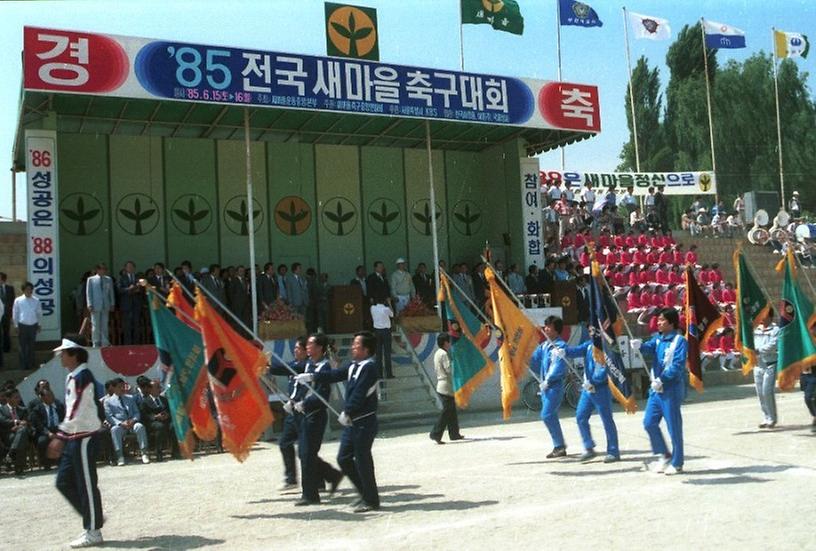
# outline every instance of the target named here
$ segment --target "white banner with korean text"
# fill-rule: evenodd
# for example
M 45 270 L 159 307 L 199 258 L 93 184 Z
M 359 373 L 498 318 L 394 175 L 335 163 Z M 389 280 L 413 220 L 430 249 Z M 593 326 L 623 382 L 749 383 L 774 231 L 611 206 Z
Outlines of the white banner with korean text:
M 582 187 L 589 183 L 596 189 L 608 189 L 613 186 L 617 192 L 623 193 L 627 188 L 633 188 L 633 196 L 644 196 L 649 194 L 649 188 L 655 188 L 662 187 L 664 195 L 716 195 L 716 182 L 715 173 L 708 171 L 665 172 L 641 173 L 608 173 L 550 170 L 541 170 L 541 186 L 549 186 L 551 182 L 568 183 L 574 188 Z
M 522 230 L 525 264 L 525 273 L 528 266 L 535 264 L 540 268 L 544 268 L 544 232 L 542 226 L 539 180 L 539 161 L 535 158 L 521 158 L 520 163 L 520 176 L 522 207 Z
M 25 134 L 28 206 L 27 258 L 28 272 L 28 279 L 34 286 L 33 295 L 39 299 L 43 311 L 38 339 L 48 341 L 61 339 L 59 260 L 59 236 L 57 164 L 57 136 L 55 131 L 43 130 L 27 130 Z

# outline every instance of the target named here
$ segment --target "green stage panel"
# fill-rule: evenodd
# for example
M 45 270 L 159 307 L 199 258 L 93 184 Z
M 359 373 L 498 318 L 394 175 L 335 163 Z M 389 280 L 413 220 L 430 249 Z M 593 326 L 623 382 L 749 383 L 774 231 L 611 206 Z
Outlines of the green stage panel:
M 307 144 L 269 142 L 267 146 L 267 178 L 269 223 L 265 225 L 270 237 L 271 259 L 276 265 L 283 264 L 290 265 L 294 262 L 299 262 L 305 266 L 318 267 L 318 222 L 315 211 L 316 204 L 314 146 Z
M 133 261 L 138 272 L 142 272 L 157 261 L 165 261 L 165 223 L 166 209 L 164 203 L 162 168 L 162 141 L 161 137 L 111 136 L 109 140 L 111 212 L 111 231 L 113 250 L 113 273 L 117 273 L 129 259 Z
M 57 140 L 58 151 L 60 234 L 60 267 L 61 291 L 64 298 L 62 305 L 62 321 L 64 329 L 70 328 L 77 329 L 79 320 L 74 319 L 73 306 L 69 298 L 70 292 L 77 287 L 84 272 L 91 270 L 99 261 L 111 265 L 111 257 L 108 173 L 108 138 L 104 135 L 66 134 L 60 133 Z
M 516 228 L 509 229 L 507 197 L 508 193 L 517 188 L 519 183 L 506 180 L 506 166 L 507 160 L 503 157 L 504 150 L 501 146 L 497 146 L 481 151 L 480 159 L 484 181 L 489 190 L 490 201 L 483 211 L 485 218 L 484 237 L 489 243 L 497 258 L 504 260 L 506 252 L 509 258 L 509 252 L 504 243 L 504 234 L 516 230 Z M 523 258 L 513 257 L 512 261 L 523 264 Z M 520 225 L 518 216 L 515 220 L 514 225 Z M 514 236 L 510 238 L 517 240 L 519 236 Z
M 216 168 L 215 143 L 209 140 L 178 138 L 164 138 L 164 172 L 166 215 L 164 219 L 166 235 L 166 260 L 170 270 L 186 259 L 191 261 L 194 271 L 205 265 L 220 262 L 219 237 L 221 232 L 217 206 Z
M 517 139 L 503 144 L 504 156 L 504 169 L 506 192 L 505 203 L 507 211 L 507 223 L 508 227 L 506 231 L 510 234 L 511 242 L 507 255 L 523 265 L 525 256 L 525 237 L 522 218 L 522 205 L 520 159 L 526 157 L 526 152 L 521 140 Z M 526 276 L 526 266 L 523 272 Z
M 349 146 L 317 145 L 315 149 L 315 168 L 318 204 L 317 208 L 320 262 L 319 271 L 328 273 L 330 283 L 334 285 L 345 284 L 353 277 L 355 267 L 363 262 L 363 232 L 361 220 L 361 209 L 359 155 L 358 147 Z
M 495 223 L 490 216 L 490 210 L 501 204 L 500 196 L 493 187 L 501 187 L 501 182 L 490 182 L 485 173 L 485 165 L 483 156 L 477 153 L 449 151 L 445 156 L 447 204 L 447 226 L 452 262 L 466 262 L 471 266 L 478 261 L 490 226 Z
M 217 141 L 218 213 L 218 219 L 221 229 L 220 241 L 222 264 L 250 266 L 248 217 L 249 211 L 246 195 L 246 149 L 243 141 Z M 270 258 L 267 226 L 268 222 L 266 167 L 266 159 L 264 143 L 251 143 L 251 155 L 253 182 L 253 194 L 256 262 L 261 266 Z
M 412 268 L 419 262 L 425 262 L 430 272 L 435 269 L 433 258 L 433 245 L 430 224 L 430 216 L 433 211 L 430 207 L 429 198 L 429 179 L 427 154 L 425 149 L 403 149 L 404 162 L 408 241 L 409 255 Z M 450 265 L 450 253 L 448 245 L 445 181 L 444 153 L 440 151 L 432 151 L 437 219 L 439 257 Z
M 367 270 L 371 271 L 374 260 L 382 260 L 390 272 L 395 268 L 395 260 L 399 257 L 405 257 L 409 263 L 409 269 L 413 272 L 414 265 L 408 254 L 403 164 L 402 150 L 396 148 L 374 147 L 362 147 L 361 154 L 362 197 L 363 222 L 365 241 L 365 263 Z

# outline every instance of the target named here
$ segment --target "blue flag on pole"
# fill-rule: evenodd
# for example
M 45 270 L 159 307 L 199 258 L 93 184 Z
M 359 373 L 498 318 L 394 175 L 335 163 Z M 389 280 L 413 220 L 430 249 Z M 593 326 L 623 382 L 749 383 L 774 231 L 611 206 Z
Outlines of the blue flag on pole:
M 733 49 L 746 47 L 746 41 L 744 31 L 729 25 L 712 21 L 703 20 L 703 25 L 705 36 L 706 47 L 712 49 L 719 49 L 724 48 Z
M 573 0 L 559 0 L 560 25 L 564 26 L 599 27 L 604 26 L 595 10 L 592 7 L 585 3 Z

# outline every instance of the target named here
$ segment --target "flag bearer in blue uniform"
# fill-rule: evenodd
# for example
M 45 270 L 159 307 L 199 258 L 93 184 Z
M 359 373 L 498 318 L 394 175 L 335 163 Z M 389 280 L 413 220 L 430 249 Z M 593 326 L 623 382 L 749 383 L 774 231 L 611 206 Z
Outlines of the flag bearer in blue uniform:
M 345 381 L 346 389 L 343 410 L 337 420 L 344 426 L 337 458 L 343 474 L 350 479 L 361 496 L 360 500 L 354 504 L 354 512 L 361 513 L 379 509 L 380 504 L 371 449 L 378 430 L 377 411 L 378 399 L 377 392 L 379 368 L 374 357 L 376 349 L 376 338 L 371 332 L 366 331 L 355 334 L 351 350 L 353 361 L 348 365 L 339 369 L 300 374 L 296 379 L 299 383 L 315 381 L 319 383 Z
M 48 458 L 59 459 L 56 481 L 56 487 L 82 517 L 84 532 L 75 540 L 69 543 L 70 548 L 79 548 L 101 545 L 103 541 L 101 530 L 104 520 L 100 493 L 97 484 L 96 460 L 97 444 L 97 435 L 102 426 L 96 388 L 97 384 L 86 364 L 88 357 L 83 336 L 68 334 L 54 351 L 61 359 L 62 366 L 69 371 L 66 382 L 66 413 L 64 421 L 60 424 L 57 435 L 49 444 L 47 452 Z
M 681 406 L 685 394 L 686 374 L 686 365 L 688 346 L 686 339 L 678 333 L 679 316 L 676 310 L 672 308 L 661 309 L 657 319 L 659 334 L 645 342 L 634 339 L 631 343 L 633 348 L 653 354 L 654 358 L 651 373 L 651 386 L 643 423 L 650 440 L 653 453 L 659 458 L 648 466 L 650 471 L 672 475 L 683 472 L 684 457 Z M 669 452 L 659 425 L 661 419 L 665 419 L 672 445 L 672 453 Z
M 294 360 L 287 366 L 280 364 L 272 364 L 268 371 L 270 375 L 288 376 L 288 384 L 287 393 L 289 400 L 283 405 L 287 415 L 284 419 L 283 430 L 279 440 L 279 448 L 283 459 L 285 474 L 284 483 L 280 486 L 279 491 L 288 491 L 297 488 L 297 470 L 295 452 L 295 445 L 299 437 L 299 421 L 293 409 L 295 393 L 295 375 L 304 372 L 307 358 L 306 347 L 306 336 L 297 337 L 293 352 Z
M 320 503 L 319 490 L 324 485 L 324 481 L 330 484 L 330 494 L 334 493 L 344 475 L 318 456 L 328 419 L 326 402 L 330 399 L 331 387 L 329 382 L 316 380 L 310 389 L 301 384 L 295 383 L 294 400 L 294 410 L 299 414 L 300 424 L 300 434 L 298 448 L 302 473 L 302 496 L 295 506 L 304 506 Z M 311 374 L 322 373 L 332 371 L 327 355 L 328 339 L 325 334 L 313 334 L 307 339 L 306 350 L 309 357 L 304 373 Z
M 565 351 L 568 358 L 575 358 L 584 357 L 584 373 L 583 388 L 576 411 L 576 419 L 585 451 L 580 457 L 581 461 L 589 461 L 597 455 L 594 450 L 595 444 L 591 435 L 589 420 L 593 412 L 597 410 L 601 418 L 606 435 L 607 447 L 604 463 L 617 462 L 620 458 L 617 429 L 612 414 L 612 394 L 609 388 L 606 364 L 596 363 L 593 353 L 594 349 L 592 338 L 576 346 L 568 346 Z M 590 327 L 591 337 L 595 329 Z
M 560 335 L 563 328 L 563 322 L 561 318 L 554 316 L 550 316 L 546 319 L 543 330 L 548 340 L 541 344 L 533 353 L 530 363 L 530 369 L 539 375 L 542 403 L 541 418 L 550 433 L 553 444 L 553 450 L 545 457 L 550 458 L 566 457 L 566 447 L 558 415 L 558 411 L 564 396 L 564 381 L 567 371 L 567 365 L 565 359 L 565 350 L 566 344 Z

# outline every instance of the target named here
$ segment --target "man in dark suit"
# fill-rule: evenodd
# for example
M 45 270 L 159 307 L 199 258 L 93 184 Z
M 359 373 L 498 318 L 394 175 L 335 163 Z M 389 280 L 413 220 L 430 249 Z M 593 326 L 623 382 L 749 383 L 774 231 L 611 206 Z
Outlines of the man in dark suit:
M 374 273 L 370 274 L 366 279 L 367 296 L 369 304 L 376 304 L 380 302 L 386 304 L 390 303 L 391 292 L 389 282 L 385 275 L 385 269 L 382 261 L 376 261 L 374 264 Z
M 140 405 L 140 412 L 142 423 L 147 427 L 148 437 L 153 443 L 157 461 L 163 461 L 163 452 L 169 438 L 171 430 L 171 421 L 169 404 L 166 398 L 160 395 L 161 391 L 160 382 L 153 380 L 150 385 L 148 395 L 144 397 Z M 176 457 L 176 447 L 171 441 L 170 446 L 173 456 Z
M 246 272 L 244 266 L 238 266 L 235 277 L 230 280 L 227 289 L 228 306 L 230 310 L 235 316 L 246 324 L 248 320 L 247 312 L 248 300 L 248 290 L 246 278 Z M 252 326 L 249 322 L 248 326 Z
M 263 272 L 258 276 L 257 286 L 258 312 L 262 312 L 272 306 L 277 296 L 277 287 L 273 262 L 269 262 L 264 265 Z
M 547 293 L 552 294 L 554 291 L 554 286 L 555 278 L 554 274 L 555 262 L 552 258 L 548 258 L 545 263 L 545 266 L 543 270 L 539 270 L 539 288 L 542 293 Z
M 226 287 L 222 277 L 220 264 L 210 264 L 207 274 L 201 274 L 200 281 L 200 285 L 205 289 L 222 304 L 226 304 Z M 211 301 L 216 308 L 220 310 L 220 306 L 215 301 Z
M 21 404 L 20 392 L 15 388 L 5 390 L 5 398 L 7 402 L 5 406 L 0 407 L 0 437 L 8 450 L 9 458 L 13 464 L 15 474 L 21 475 L 26 465 L 27 448 L 31 440 L 31 429 L 28 419 L 27 411 Z
M 168 274 L 166 273 L 164 264 L 160 262 L 155 263 L 153 268 L 154 272 L 153 275 L 147 278 L 148 283 L 155 288 L 159 294 L 165 297 L 168 295 L 171 280 Z
M 472 278 L 472 283 L 474 298 L 474 302 L 481 308 L 483 308 L 487 300 L 486 292 L 490 287 L 484 274 L 485 264 L 481 262 L 474 267 L 475 274 Z
M 371 316 L 369 307 L 370 303 L 368 298 L 367 289 L 367 274 L 364 266 L 358 265 L 355 270 L 355 277 L 349 281 L 349 285 L 357 287 L 361 289 L 362 297 L 362 303 L 363 325 L 364 328 L 371 328 L 372 326 Z
M 7 284 L 7 274 L 0 271 L 0 301 L 2 301 L 3 309 L 2 323 L 0 324 L 2 336 L 2 352 L 9 353 L 11 349 L 10 326 L 12 315 L 12 310 L 15 297 L 14 286 Z
M 417 266 L 416 271 L 413 277 L 413 281 L 416 292 L 426 306 L 430 308 L 434 307 L 436 303 L 435 296 L 435 284 L 431 276 L 427 271 L 426 263 L 420 262 Z
M 351 348 L 353 362 L 343 368 L 302 374 L 296 377 L 296 382 L 302 384 L 314 381 L 320 383 L 345 381 L 346 387 L 343 410 L 338 420 L 344 427 L 337 457 L 338 464 L 362 497 L 355 505 L 354 513 L 363 513 L 379 509 L 380 503 L 371 449 L 378 430 L 377 410 L 378 402 L 377 388 L 379 376 L 379 368 L 374 357 L 376 346 L 376 337 L 370 331 L 356 333 Z
M 39 393 L 39 402 L 35 407 L 30 409 L 29 418 L 32 427 L 40 464 L 45 470 L 50 470 L 53 465 L 53 461 L 47 458 L 46 453 L 47 448 L 52 439 L 56 437 L 59 425 L 65 418 L 65 406 L 60 401 L 55 399 L 53 392 L 48 388 L 42 388 Z
M 144 296 L 142 287 L 138 285 L 138 278 L 135 271 L 135 264 L 131 261 L 127 261 L 123 271 L 117 282 L 117 293 L 119 297 L 119 306 L 121 318 L 124 345 L 141 344 L 141 317 L 144 304 Z

